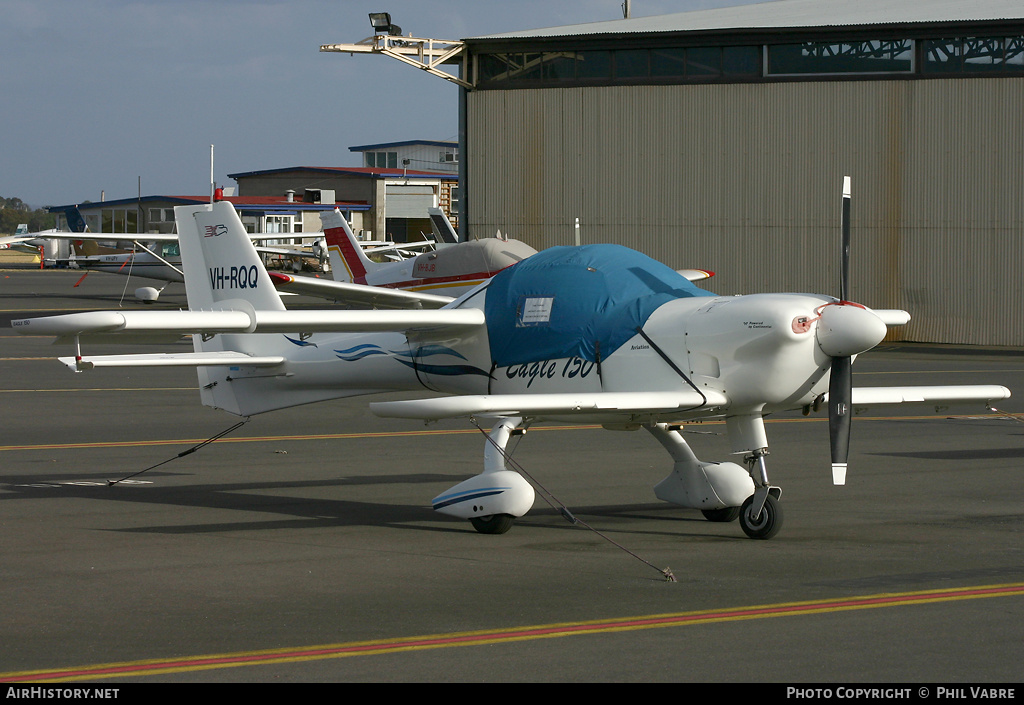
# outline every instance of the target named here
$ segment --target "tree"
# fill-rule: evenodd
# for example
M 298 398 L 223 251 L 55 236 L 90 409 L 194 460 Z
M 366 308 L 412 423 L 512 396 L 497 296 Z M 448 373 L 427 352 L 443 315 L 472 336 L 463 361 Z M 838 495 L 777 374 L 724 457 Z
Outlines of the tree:
M 49 229 L 55 227 L 56 216 L 43 209 L 33 209 L 18 197 L 8 198 L 0 197 L 0 233 L 13 234 L 16 230 L 18 225 L 24 223 L 28 225 L 30 232 L 34 232 Z

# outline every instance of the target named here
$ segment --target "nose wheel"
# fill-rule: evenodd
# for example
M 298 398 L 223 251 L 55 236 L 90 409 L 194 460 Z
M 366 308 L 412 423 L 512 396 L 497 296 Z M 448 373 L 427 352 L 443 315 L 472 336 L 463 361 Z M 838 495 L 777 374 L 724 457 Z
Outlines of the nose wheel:
M 504 534 L 512 528 L 514 521 L 514 516 L 507 514 L 496 514 L 483 517 L 473 517 L 468 520 L 477 532 L 483 534 Z
M 770 539 L 781 529 L 783 516 L 782 509 L 775 497 L 769 494 L 765 498 L 759 512 L 756 507 L 757 492 L 743 502 L 739 516 L 739 522 L 742 529 L 747 536 L 754 539 Z
M 783 513 L 779 500 L 781 493 L 781 488 L 771 486 L 768 480 L 764 457 L 768 454 L 766 449 L 760 449 L 745 458 L 755 486 L 755 492 L 743 502 L 740 509 L 739 522 L 742 529 L 749 538 L 766 540 L 775 536 L 781 528 L 783 520 Z

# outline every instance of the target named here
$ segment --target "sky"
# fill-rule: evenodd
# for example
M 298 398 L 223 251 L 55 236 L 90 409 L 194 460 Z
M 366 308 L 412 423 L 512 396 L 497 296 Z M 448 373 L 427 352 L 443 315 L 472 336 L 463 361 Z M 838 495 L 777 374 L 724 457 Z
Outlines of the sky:
M 386 57 L 318 52 L 321 44 L 354 43 L 372 34 L 367 13 L 387 10 L 406 35 L 439 39 L 457 39 L 520 30 L 622 19 L 622 0 L 373 0 L 0 0 L 5 32 L 0 33 L 0 197 L 17 197 L 34 207 L 134 197 L 141 195 L 204 195 L 210 192 L 210 146 L 214 144 L 214 177 L 220 186 L 235 186 L 228 173 L 299 166 L 360 166 L 360 156 L 348 150 L 351 146 L 410 140 L 457 140 L 457 86 Z M 742 4 L 755 0 L 632 0 L 634 18 Z

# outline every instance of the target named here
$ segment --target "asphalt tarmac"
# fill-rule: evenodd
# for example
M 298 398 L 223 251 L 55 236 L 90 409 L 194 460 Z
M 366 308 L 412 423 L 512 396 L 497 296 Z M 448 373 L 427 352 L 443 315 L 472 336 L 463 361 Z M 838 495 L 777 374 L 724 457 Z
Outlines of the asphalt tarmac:
M 0 270 L 0 683 L 80 682 L 110 684 L 157 682 L 626 682 L 916 684 L 940 685 L 1020 683 L 1024 667 L 1024 423 L 979 407 L 936 412 L 921 407 L 871 409 L 854 420 L 848 485 L 831 486 L 827 423 L 822 415 L 772 417 L 768 424 L 770 477 L 783 488 L 784 528 L 769 542 L 746 539 L 737 523 L 717 524 L 657 500 L 651 488 L 671 470 L 670 458 L 647 432 L 535 427 L 521 440 L 514 457 L 534 480 L 581 520 L 575 525 L 542 499 L 507 535 L 487 536 L 430 509 L 431 498 L 481 469 L 484 438 L 466 421 L 424 425 L 373 417 L 359 397 L 264 414 L 193 453 L 179 455 L 239 420 L 200 405 L 193 370 L 100 370 L 75 375 L 52 358 L 70 351 L 9 330 L 10 319 L 70 311 L 142 306 L 121 298 L 125 278 L 94 273 L 74 289 L 81 272 Z M 855 364 L 855 385 L 1003 383 L 1016 395 L 999 406 L 1011 415 L 1024 412 L 1024 353 L 885 343 Z M 730 460 L 723 424 L 691 425 L 688 440 L 702 460 Z M 155 308 L 184 307 L 183 287 L 171 284 Z

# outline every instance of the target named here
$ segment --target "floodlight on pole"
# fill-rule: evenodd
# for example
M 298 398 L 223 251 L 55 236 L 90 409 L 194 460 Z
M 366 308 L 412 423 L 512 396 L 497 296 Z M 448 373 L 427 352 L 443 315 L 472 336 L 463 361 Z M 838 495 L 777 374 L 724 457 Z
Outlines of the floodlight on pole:
M 386 12 L 379 12 L 377 13 L 369 13 L 369 17 L 370 23 L 375 33 L 382 33 L 391 36 L 400 36 L 402 32 L 401 27 L 392 24 L 390 14 Z
M 320 47 L 321 52 L 359 53 L 387 55 L 465 88 L 473 89 L 473 84 L 455 75 L 442 71 L 440 67 L 447 64 L 463 63 L 463 74 L 469 69 L 466 64 L 465 45 L 463 41 L 443 40 L 402 36 L 401 28 L 393 24 L 389 12 L 369 13 L 370 24 L 375 34 L 354 44 L 325 44 Z

